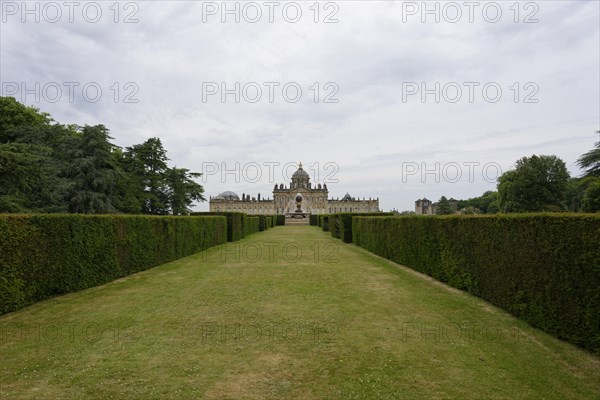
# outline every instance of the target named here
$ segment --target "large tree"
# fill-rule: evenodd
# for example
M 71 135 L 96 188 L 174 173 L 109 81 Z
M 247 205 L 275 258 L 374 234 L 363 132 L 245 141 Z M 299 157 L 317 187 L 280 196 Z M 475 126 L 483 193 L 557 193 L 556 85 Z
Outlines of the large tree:
M 167 214 L 169 211 L 169 196 L 166 175 L 168 169 L 166 152 L 159 138 L 151 138 L 142 144 L 132 146 L 126 149 L 124 157 L 124 165 L 127 172 L 135 176 L 130 182 L 131 186 L 130 189 L 138 199 L 141 206 L 141 212 L 149 214 Z
M 144 188 L 142 177 L 136 175 L 128 171 L 128 162 L 125 154 L 121 148 L 114 148 L 113 155 L 115 161 L 118 165 L 115 188 L 115 193 L 113 197 L 113 206 L 120 212 L 128 214 L 140 214 L 142 211 L 142 204 Z
M 74 147 L 68 152 L 71 159 L 65 174 L 72 180 L 73 185 L 68 196 L 69 204 L 69 211 L 77 213 L 108 213 L 116 211 L 111 201 L 117 180 L 117 166 L 112 153 L 114 146 L 110 141 L 108 129 L 102 125 L 86 126 L 82 128 L 81 135 Z
M 453 214 L 453 210 L 451 205 L 448 199 L 444 196 L 442 196 L 439 200 L 437 205 L 436 214 L 441 215 L 448 215 Z
M 581 155 L 577 162 L 580 168 L 585 169 L 584 177 L 589 177 L 591 176 L 596 177 L 600 177 L 600 141 L 595 143 L 595 148 L 586 153 Z M 600 134 L 600 131 L 596 132 Z
M 573 177 L 568 180 L 566 195 L 565 203 L 569 211 L 578 212 L 582 211 L 582 206 L 583 196 L 586 186 L 584 181 L 591 178 L 579 178 Z
M 204 189 L 201 185 L 194 181 L 194 178 L 198 178 L 203 174 L 191 172 L 187 169 L 183 168 L 173 168 L 168 170 L 167 175 L 167 181 L 169 188 L 169 204 L 173 215 L 188 215 L 191 211 L 190 207 L 194 201 L 204 201 L 205 199 L 203 195 Z
M 595 212 L 600 212 L 600 141 L 595 143 L 595 148 L 580 156 L 576 163 L 584 170 L 582 178 L 574 178 L 570 183 L 568 195 L 569 205 L 570 209 L 574 211 Z
M 46 126 L 50 125 L 52 119 L 48 113 L 43 113 L 33 107 L 26 106 L 18 102 L 12 97 L 0 97 L 0 143 L 6 143 L 14 141 L 15 130 L 24 127 L 33 127 Z
M 593 178 L 593 180 L 589 182 L 583 194 L 582 205 L 582 211 L 587 212 L 600 212 L 600 178 Z
M 561 159 L 553 155 L 534 155 L 530 157 L 524 157 L 516 162 L 515 169 L 505 172 L 498 180 L 498 202 L 502 212 L 525 212 L 548 211 L 557 211 L 566 209 L 565 204 L 565 197 L 568 181 L 570 176 L 565 164 Z
M 13 98 L 7 97 L 0 97 L 0 212 L 66 212 L 66 204 L 64 200 L 64 195 L 66 184 L 65 180 L 59 177 L 60 163 L 56 156 L 56 151 L 61 141 L 70 134 L 69 128 L 58 124 L 52 124 L 49 114 L 40 112 L 35 108 L 22 105 Z
M 0 212 L 26 212 L 30 210 L 34 192 L 36 189 L 44 185 L 44 170 L 43 165 L 47 163 L 47 150 L 43 148 L 21 143 L 8 143 L 0 145 Z

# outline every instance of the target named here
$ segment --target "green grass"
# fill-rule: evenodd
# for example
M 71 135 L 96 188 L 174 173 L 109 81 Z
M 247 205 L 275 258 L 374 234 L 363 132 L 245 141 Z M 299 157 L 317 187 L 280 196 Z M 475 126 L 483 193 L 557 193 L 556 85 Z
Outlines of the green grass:
M 98 287 L 45 301 L 0 318 L 0 399 L 78 399 L 82 398 L 149 399 L 379 399 L 415 398 L 506 399 L 600 399 L 600 359 L 535 329 L 483 301 L 332 238 L 317 227 L 275 227 L 277 228 Z

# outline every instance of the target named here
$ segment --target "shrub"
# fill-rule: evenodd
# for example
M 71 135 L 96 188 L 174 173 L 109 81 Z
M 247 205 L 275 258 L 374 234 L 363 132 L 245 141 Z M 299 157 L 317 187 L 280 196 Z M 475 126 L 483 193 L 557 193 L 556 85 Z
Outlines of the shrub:
M 99 216 L 75 215 L 33 215 L 0 215 L 0 314 L 16 310 L 34 302 L 58 295 L 88 288 L 195 253 L 225 242 L 227 237 L 227 223 L 225 218 L 220 216 L 198 217 L 170 217 L 107 215 Z
M 600 214 L 523 214 L 519 215 L 422 217 L 353 217 L 353 242 L 374 253 L 424 273 L 460 289 L 466 290 L 504 309 L 534 326 L 563 339 L 600 353 L 600 227 Z
M 309 224 L 312 226 L 317 226 L 318 222 L 318 215 L 311 214 L 309 217 Z

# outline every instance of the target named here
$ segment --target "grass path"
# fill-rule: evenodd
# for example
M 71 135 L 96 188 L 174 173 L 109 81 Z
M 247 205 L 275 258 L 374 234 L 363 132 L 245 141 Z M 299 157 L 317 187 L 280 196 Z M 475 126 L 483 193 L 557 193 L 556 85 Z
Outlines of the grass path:
M 481 300 L 445 286 L 371 254 L 355 246 L 344 244 L 313 227 L 277 227 L 277 228 L 101 286 L 39 303 L 22 310 L 0 317 L 0 399 L 110 399 L 419 399 L 423 398 L 486 399 L 600 399 L 600 359 L 534 329 Z

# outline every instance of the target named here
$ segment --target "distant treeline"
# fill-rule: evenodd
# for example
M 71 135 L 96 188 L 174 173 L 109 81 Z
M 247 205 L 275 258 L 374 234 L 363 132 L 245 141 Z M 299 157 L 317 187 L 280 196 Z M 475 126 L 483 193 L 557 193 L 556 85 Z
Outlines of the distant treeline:
M 463 214 L 485 214 L 508 213 L 537 212 L 562 212 L 566 211 L 594 213 L 600 211 L 600 140 L 594 148 L 582 155 L 577 161 L 578 166 L 585 171 L 580 178 L 570 176 L 564 161 L 554 155 L 533 155 L 529 157 L 524 157 L 515 162 L 515 168 L 504 173 L 498 179 L 497 191 L 487 191 L 481 196 L 464 200 L 450 200 L 443 196 L 436 203 L 436 215 L 453 214 L 459 211 Z

